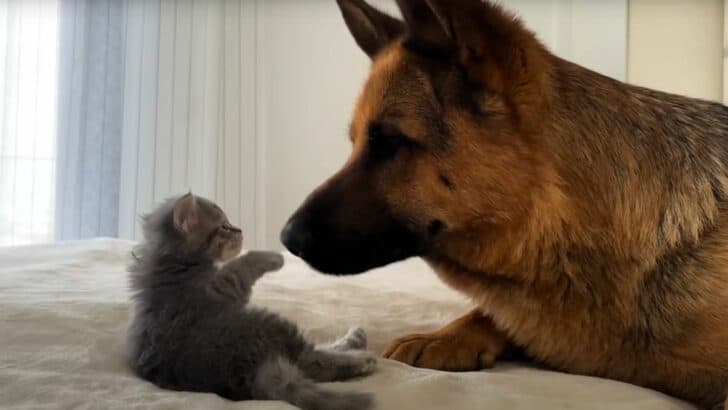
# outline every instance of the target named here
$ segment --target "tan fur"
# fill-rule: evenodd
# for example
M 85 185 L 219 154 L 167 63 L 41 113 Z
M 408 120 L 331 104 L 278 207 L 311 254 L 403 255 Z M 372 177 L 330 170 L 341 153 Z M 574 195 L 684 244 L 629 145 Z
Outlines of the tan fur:
M 346 168 L 359 167 L 366 153 L 368 125 L 374 122 L 389 122 L 425 147 L 421 152 L 404 152 L 378 169 L 374 191 L 396 215 L 422 230 L 433 219 L 447 227 L 435 238 L 424 257 L 444 281 L 477 303 L 479 308 L 435 333 L 397 338 L 384 355 L 420 367 L 463 371 L 487 366 L 511 345 L 521 348 L 532 358 L 562 371 L 606 377 L 651 387 L 708 407 L 724 400 L 728 376 L 728 107 L 622 84 L 553 56 L 516 20 L 496 6 L 473 0 L 453 1 L 399 1 L 411 27 L 422 14 L 407 9 L 430 6 L 438 19 L 424 19 L 425 49 L 434 35 L 433 21 L 447 22 L 444 31 L 459 46 L 455 64 L 464 70 L 473 89 L 474 108 L 457 103 L 448 64 L 420 56 L 401 38 L 376 49 L 371 73 L 357 103 L 351 128 L 354 147 Z M 447 130 L 444 142 L 432 129 L 441 120 Z
M 394 358 L 418 366 L 454 371 L 468 371 L 493 366 L 496 359 L 508 350 L 508 341 L 506 336 L 494 326 L 491 320 L 482 314 L 478 308 L 437 331 L 429 334 L 420 334 L 410 335 L 396 340 L 382 353 L 385 358 Z

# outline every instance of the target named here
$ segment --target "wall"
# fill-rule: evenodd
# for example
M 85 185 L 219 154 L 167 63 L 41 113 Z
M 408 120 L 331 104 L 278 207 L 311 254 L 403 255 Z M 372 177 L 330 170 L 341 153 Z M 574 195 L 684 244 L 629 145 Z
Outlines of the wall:
M 257 26 L 256 115 L 256 135 L 263 168 L 258 170 L 257 210 L 259 247 L 280 247 L 278 234 L 288 217 L 310 192 L 343 164 L 349 152 L 347 130 L 353 103 L 367 73 L 369 62 L 350 36 L 333 1 L 278 0 L 257 2 L 256 21 Z M 556 53 L 619 79 L 626 78 L 627 0 L 504 0 L 503 4 L 522 15 L 531 29 Z M 390 11 L 395 9 L 393 0 L 372 1 Z
M 724 60 L 723 61 L 723 100 L 725 104 L 728 104 L 728 0 L 724 0 L 724 18 L 723 22 L 724 26 L 723 56 Z
M 685 95 L 718 101 L 722 100 L 723 8 L 723 0 L 629 0 L 629 29 L 628 80 L 632 83 Z

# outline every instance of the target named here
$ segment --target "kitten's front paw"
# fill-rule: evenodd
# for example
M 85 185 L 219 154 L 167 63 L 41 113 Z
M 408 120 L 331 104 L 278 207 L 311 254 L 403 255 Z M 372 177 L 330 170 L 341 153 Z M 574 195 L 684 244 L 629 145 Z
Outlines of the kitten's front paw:
M 284 258 L 280 253 L 267 251 L 249 251 L 246 257 L 254 261 L 256 265 L 260 267 L 260 269 L 267 272 L 272 271 L 276 271 L 282 268 L 284 264 Z
M 267 263 L 266 267 L 268 271 L 275 271 L 279 270 L 283 267 L 284 263 L 284 259 L 282 255 L 278 253 L 271 253 L 268 257 L 266 261 Z

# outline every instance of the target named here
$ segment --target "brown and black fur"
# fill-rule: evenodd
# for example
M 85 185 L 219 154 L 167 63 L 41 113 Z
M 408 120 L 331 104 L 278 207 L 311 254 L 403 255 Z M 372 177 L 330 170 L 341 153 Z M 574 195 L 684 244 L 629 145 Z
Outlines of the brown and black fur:
M 385 15 L 360 0 L 338 0 L 345 20 L 360 47 L 373 58 L 372 70 L 356 106 L 351 128 L 352 154 L 343 168 L 313 193 L 293 216 L 281 236 L 285 245 L 322 272 L 355 273 L 411 256 L 422 256 L 444 281 L 477 303 L 478 308 L 436 332 L 395 339 L 383 355 L 417 366 L 449 370 L 486 368 L 515 349 L 557 370 L 612 378 L 650 387 L 707 407 L 724 401 L 728 370 L 728 107 L 624 84 L 554 56 L 519 21 L 497 6 L 477 0 L 398 0 L 404 22 Z

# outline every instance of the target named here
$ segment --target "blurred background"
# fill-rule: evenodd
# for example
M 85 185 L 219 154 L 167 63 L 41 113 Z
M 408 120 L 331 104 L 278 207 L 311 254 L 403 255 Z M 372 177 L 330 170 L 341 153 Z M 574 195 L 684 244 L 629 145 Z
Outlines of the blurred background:
M 347 129 L 354 100 L 367 72 L 369 61 L 351 39 L 333 0 L 0 0 L 0 246 L 96 237 L 139 238 L 137 217 L 163 198 L 189 190 L 215 200 L 244 228 L 247 247 L 280 248 L 278 233 L 285 220 L 312 189 L 342 165 L 348 153 Z M 519 14 L 554 53 L 622 81 L 715 101 L 728 100 L 728 0 L 500 0 L 503 5 Z M 371 3 L 397 14 L 393 0 L 376 0 Z

